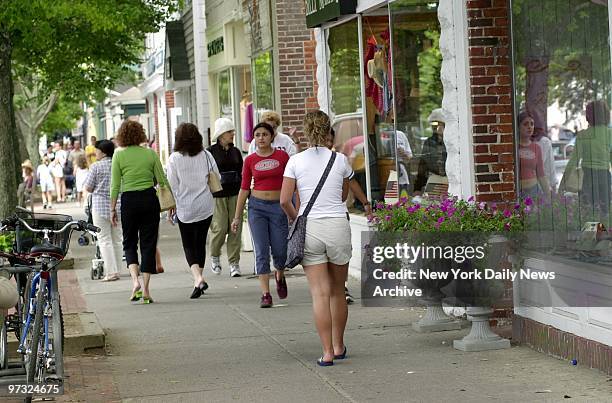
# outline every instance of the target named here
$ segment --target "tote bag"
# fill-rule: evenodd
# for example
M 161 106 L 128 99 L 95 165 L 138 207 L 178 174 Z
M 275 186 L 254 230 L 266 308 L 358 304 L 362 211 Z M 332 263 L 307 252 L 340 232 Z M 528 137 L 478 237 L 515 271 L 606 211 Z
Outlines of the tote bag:
M 212 170 L 212 165 L 209 159 L 208 152 L 207 154 L 204 150 L 207 159 L 208 169 L 209 167 L 208 180 L 208 186 L 212 193 L 215 193 L 223 190 L 219 174 Z

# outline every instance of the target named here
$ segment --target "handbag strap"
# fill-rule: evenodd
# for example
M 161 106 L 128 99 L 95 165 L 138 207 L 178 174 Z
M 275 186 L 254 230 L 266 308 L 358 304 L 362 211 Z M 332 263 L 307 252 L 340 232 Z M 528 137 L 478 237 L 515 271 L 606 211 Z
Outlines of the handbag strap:
M 307 205 L 302 215 L 302 216 L 306 217 L 309 213 L 315 202 L 329 174 L 334 163 L 336 156 L 336 152 L 332 152 L 330 159 L 316 188 Z

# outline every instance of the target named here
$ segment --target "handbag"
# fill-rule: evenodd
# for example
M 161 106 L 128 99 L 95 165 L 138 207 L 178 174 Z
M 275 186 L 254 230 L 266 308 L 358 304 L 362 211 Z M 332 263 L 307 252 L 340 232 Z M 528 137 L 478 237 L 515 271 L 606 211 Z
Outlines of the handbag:
M 205 155 L 206 155 L 209 172 L 208 173 L 208 186 L 212 193 L 215 193 L 223 190 L 219 174 L 212 170 L 212 165 L 210 162 L 208 154 L 205 150 Z
M 176 207 L 176 203 L 172 192 L 168 186 L 161 187 L 161 185 L 158 189 L 157 194 L 159 200 L 160 208 L 162 212 Z
M 576 193 L 580 192 L 582 189 L 584 176 L 584 172 L 582 168 L 582 159 L 577 157 L 568 162 L 563 177 L 559 186 L 559 191 L 563 191 L 567 192 Z
M 306 230 L 306 223 L 307 217 L 327 178 L 336 158 L 336 153 L 332 152 L 330 159 L 318 184 L 305 209 L 302 215 L 298 216 L 291 226 L 288 233 L 287 254 L 287 260 L 285 264 L 286 268 L 292 268 L 300 264 L 304 256 L 304 249 Z

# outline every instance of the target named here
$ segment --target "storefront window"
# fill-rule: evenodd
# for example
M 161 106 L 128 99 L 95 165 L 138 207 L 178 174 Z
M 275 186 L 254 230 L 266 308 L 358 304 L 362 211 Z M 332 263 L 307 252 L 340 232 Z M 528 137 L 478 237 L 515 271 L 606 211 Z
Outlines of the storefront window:
M 364 192 L 367 188 L 365 169 L 365 164 L 363 123 L 363 113 L 361 103 L 361 79 L 359 65 L 359 39 L 357 18 L 343 24 L 330 28 L 327 32 L 327 40 L 329 51 L 330 84 L 329 89 L 330 107 L 329 114 L 332 119 L 332 126 L 335 132 L 334 147 L 337 151 L 345 154 L 351 163 L 357 180 Z M 363 209 L 361 203 L 350 192 L 347 202 L 348 208 Z
M 610 214 L 612 189 L 610 179 L 612 132 L 610 128 L 611 76 L 610 41 L 608 6 L 606 1 L 563 0 L 514 0 L 512 4 L 514 55 L 516 130 L 515 134 L 518 150 L 518 178 L 520 197 L 534 199 L 534 212 L 529 220 L 531 229 L 553 235 L 541 236 L 548 242 L 540 246 L 566 257 L 598 262 L 609 258 L 607 253 L 601 253 L 601 233 L 612 225 Z M 594 233 L 593 238 L 586 239 L 585 234 Z
M 219 113 L 220 117 L 225 117 L 233 120 L 233 111 L 232 104 L 231 87 L 230 70 L 224 70 L 218 74 L 218 83 L 219 105 Z
M 274 95 L 273 74 L 272 51 L 267 51 L 260 54 L 253 59 L 253 83 L 255 88 L 253 101 L 254 101 L 257 118 L 264 112 L 268 110 L 274 110 Z
M 439 46 L 440 28 L 437 16 L 437 2 L 415 0 L 410 1 L 397 1 L 389 5 L 391 20 L 393 49 L 392 56 L 393 62 L 395 130 L 397 153 L 397 169 L 400 194 L 417 194 L 426 193 L 430 195 L 445 194 L 448 188 L 445 168 L 446 160 L 446 150 L 443 139 L 445 125 L 442 110 L 443 87 L 440 78 L 442 58 Z

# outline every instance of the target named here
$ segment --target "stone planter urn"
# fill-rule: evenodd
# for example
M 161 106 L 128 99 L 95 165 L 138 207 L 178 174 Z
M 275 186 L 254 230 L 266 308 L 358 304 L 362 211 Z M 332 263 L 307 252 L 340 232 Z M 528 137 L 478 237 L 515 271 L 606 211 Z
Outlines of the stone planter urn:
M 504 292 L 503 282 L 496 280 L 485 281 L 481 280 L 473 281 L 457 281 L 456 289 L 462 289 L 460 298 L 468 305 L 466 312 L 468 320 L 472 323 L 469 334 L 462 339 L 454 341 L 453 347 L 462 351 L 479 351 L 503 349 L 510 348 L 510 341 L 494 333 L 490 328 L 489 319 L 494 310 L 491 306 Z M 507 251 L 508 239 L 499 235 L 491 235 L 487 242 L 493 246 L 487 257 L 487 266 L 492 267 L 497 267 L 508 259 Z
M 451 282 L 451 278 L 448 279 L 411 281 L 412 284 L 422 289 L 424 293 L 424 297 L 420 299 L 420 302 L 427 307 L 426 313 L 419 321 L 412 324 L 413 329 L 420 333 L 438 332 L 443 331 L 457 330 L 461 329 L 461 322 L 447 315 L 442 308 L 442 300 L 444 295 L 440 290 Z M 435 271 L 449 271 L 451 266 L 449 262 L 445 261 L 429 262 L 424 264 L 432 265 L 429 268 Z
M 510 341 L 494 333 L 490 328 L 489 319 L 494 310 L 489 307 L 468 307 L 467 312 L 468 320 L 472 322 L 472 326 L 469 334 L 462 339 L 458 340 L 454 340 L 453 345 L 455 349 L 468 352 L 479 351 L 503 349 L 510 348 Z

